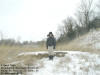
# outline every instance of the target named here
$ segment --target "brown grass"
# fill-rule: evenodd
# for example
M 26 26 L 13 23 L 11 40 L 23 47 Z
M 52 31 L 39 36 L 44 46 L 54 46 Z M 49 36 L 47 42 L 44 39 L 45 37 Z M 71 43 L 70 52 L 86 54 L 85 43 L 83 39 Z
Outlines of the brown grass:
M 57 46 L 57 49 L 60 50 L 73 51 L 78 51 L 87 52 L 96 53 L 100 54 L 100 50 L 93 49 L 91 46 L 80 46 L 78 42 L 72 42 L 68 44 L 61 44 Z
M 34 51 L 32 52 L 41 51 L 45 51 L 46 50 L 45 47 L 39 46 L 39 47 L 25 46 L 9 46 L 1 45 L 0 48 L 0 63 L 8 63 L 12 61 L 13 61 L 14 57 L 15 59 L 17 55 L 18 54 L 22 52 L 31 52 Z

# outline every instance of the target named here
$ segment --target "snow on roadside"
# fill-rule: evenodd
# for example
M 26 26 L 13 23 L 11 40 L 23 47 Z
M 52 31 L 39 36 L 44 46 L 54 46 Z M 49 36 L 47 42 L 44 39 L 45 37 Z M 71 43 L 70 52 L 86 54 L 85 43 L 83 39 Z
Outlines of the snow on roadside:
M 48 53 L 47 51 L 43 51 L 39 52 L 25 52 L 18 54 L 18 56 L 25 55 L 35 55 Z
M 44 54 L 48 54 L 48 52 L 46 51 L 41 51 L 37 52 L 24 52 L 17 55 L 17 56 L 28 55 L 35 55 Z M 58 52 L 67 53 L 67 51 L 55 51 L 53 52 Z
M 54 60 L 52 61 L 48 60 L 48 58 L 44 58 L 38 61 L 37 66 L 38 64 L 38 66 L 42 64 L 44 66 L 40 68 L 38 72 L 29 73 L 26 75 L 100 75 L 100 55 L 88 53 L 89 52 L 84 52 L 74 51 L 76 52 L 72 51 L 67 51 L 68 53 L 63 57 L 54 57 Z

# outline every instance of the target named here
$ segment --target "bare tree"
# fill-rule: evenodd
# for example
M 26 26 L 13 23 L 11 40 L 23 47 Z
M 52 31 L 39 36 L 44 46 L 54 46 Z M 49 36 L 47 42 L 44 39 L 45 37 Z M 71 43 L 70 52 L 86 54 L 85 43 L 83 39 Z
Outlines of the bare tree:
M 60 34 L 60 36 L 58 40 L 63 42 L 67 41 L 68 42 L 74 38 L 75 36 L 74 28 L 75 24 L 74 19 L 70 17 L 69 17 L 63 21 L 63 26 L 59 27 L 58 31 Z
M 57 28 L 56 36 L 59 41 L 61 41 L 64 36 L 65 31 L 64 30 L 64 26 L 59 25 L 58 30 Z
M 79 15 L 77 15 L 80 26 L 81 24 L 85 29 L 86 27 L 88 31 L 89 28 L 89 22 L 91 18 L 90 19 L 92 12 L 93 14 L 93 7 L 94 9 L 93 1 L 95 0 L 81 0 L 80 7 L 79 5 L 78 13 L 77 14 Z
M 98 0 L 97 9 L 98 7 L 98 15 L 100 18 L 100 0 Z

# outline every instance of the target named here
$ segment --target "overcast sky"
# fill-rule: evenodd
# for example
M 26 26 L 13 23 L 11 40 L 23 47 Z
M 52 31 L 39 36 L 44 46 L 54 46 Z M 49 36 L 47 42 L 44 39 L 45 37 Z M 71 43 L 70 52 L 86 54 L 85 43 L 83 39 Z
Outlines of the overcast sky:
M 4 38 L 11 38 L 18 39 L 20 36 L 21 41 L 27 40 L 38 41 L 44 38 L 46 38 L 47 33 L 51 31 L 55 34 L 57 30 L 58 25 L 67 17 L 71 15 L 73 16 L 75 12 L 77 7 L 80 0 L 0 0 L 0 32 L 2 32 L 4 36 Z

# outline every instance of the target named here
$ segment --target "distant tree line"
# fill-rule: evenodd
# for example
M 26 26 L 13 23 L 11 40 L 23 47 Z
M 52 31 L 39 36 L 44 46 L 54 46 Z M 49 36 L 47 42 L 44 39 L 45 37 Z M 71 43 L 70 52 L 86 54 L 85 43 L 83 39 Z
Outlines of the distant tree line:
M 13 39 L 1 39 L 0 41 L 0 45 L 4 45 L 13 46 L 18 46 L 31 45 L 35 45 L 36 43 L 37 42 L 27 41 L 22 41 L 24 42 L 17 41 Z
M 92 29 L 100 28 L 100 14 L 97 14 L 95 11 L 96 8 L 98 8 L 100 12 L 100 2 L 99 0 L 98 0 L 99 2 L 99 4 L 96 5 L 94 2 L 94 0 L 81 0 L 79 7 L 76 14 L 74 15 L 76 15 L 76 19 L 75 19 L 71 17 L 69 17 L 63 21 L 61 26 L 59 27 L 57 32 L 59 35 L 57 42 L 59 43 L 63 42 L 67 42 L 67 43 L 76 38 L 76 37 L 80 37 L 79 36 L 84 34 L 88 32 Z
M 37 42 L 33 41 L 25 41 L 21 42 L 20 39 L 20 37 L 17 38 L 17 40 L 9 38 L 7 39 L 8 38 L 4 38 L 4 35 L 2 31 L 0 31 L 0 47 L 1 45 L 10 46 L 39 46 L 39 45 L 41 46 L 45 46 L 45 39 L 44 39 L 40 41 L 35 41 Z

